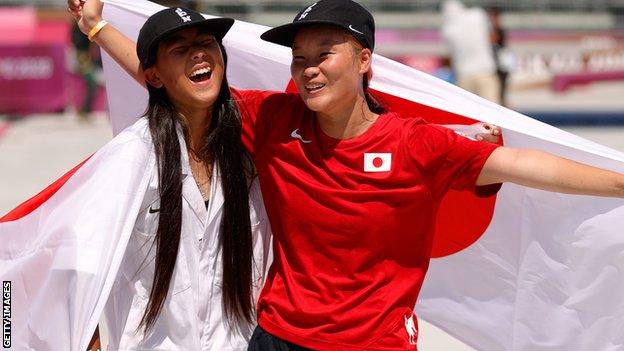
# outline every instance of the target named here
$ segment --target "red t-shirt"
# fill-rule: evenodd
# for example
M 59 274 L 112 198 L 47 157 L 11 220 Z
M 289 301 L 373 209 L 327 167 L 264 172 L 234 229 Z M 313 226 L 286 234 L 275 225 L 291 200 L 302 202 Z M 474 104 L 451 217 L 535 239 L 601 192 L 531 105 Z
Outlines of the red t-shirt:
M 297 94 L 253 91 L 232 91 L 243 117 L 243 143 L 254 159 L 274 237 L 274 260 L 258 302 L 258 322 L 263 329 L 277 337 L 308 348 L 319 350 L 415 350 L 414 339 L 410 340 L 405 319 L 411 317 L 428 266 L 437 208 L 448 188 L 473 190 L 482 165 L 498 145 L 472 141 L 442 127 L 428 124 L 420 118 L 405 118 L 393 113 L 382 114 L 372 126 L 360 136 L 343 140 L 331 138 L 321 131 L 314 116 Z

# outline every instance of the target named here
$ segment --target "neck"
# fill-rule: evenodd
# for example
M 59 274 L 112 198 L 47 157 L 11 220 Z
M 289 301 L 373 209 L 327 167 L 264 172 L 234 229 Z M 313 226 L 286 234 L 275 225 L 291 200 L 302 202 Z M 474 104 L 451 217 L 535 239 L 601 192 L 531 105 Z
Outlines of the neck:
M 208 127 L 211 119 L 211 108 L 193 109 L 177 108 L 177 110 L 186 124 L 189 135 L 189 142 L 187 147 L 195 151 L 199 151 L 202 147 L 202 143 L 205 131 Z
M 329 113 L 317 112 L 316 114 L 319 126 L 324 133 L 333 138 L 338 139 L 346 139 L 355 137 L 361 135 L 373 125 L 379 115 L 372 112 L 367 105 L 365 98 L 362 94 L 358 94 L 354 102 L 341 110 L 333 111 Z

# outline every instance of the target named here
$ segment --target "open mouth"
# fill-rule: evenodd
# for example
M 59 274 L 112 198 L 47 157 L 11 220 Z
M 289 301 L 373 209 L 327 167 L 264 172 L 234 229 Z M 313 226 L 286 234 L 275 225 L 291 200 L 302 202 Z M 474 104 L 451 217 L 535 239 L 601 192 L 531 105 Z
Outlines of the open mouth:
M 325 84 L 316 83 L 314 84 L 307 84 L 306 83 L 305 88 L 308 93 L 312 93 L 317 91 L 325 87 Z
M 190 80 L 196 83 L 198 83 L 206 81 L 210 79 L 212 72 L 210 67 L 205 67 L 203 68 L 197 69 L 193 71 L 189 77 Z

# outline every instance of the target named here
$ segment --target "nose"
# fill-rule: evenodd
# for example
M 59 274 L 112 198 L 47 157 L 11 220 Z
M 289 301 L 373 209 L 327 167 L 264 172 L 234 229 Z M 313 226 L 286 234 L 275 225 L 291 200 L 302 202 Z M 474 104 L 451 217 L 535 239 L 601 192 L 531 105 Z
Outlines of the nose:
M 312 78 L 316 77 L 319 73 L 319 69 L 318 66 L 314 65 L 313 66 L 309 66 L 304 69 L 303 73 L 304 77 L 308 78 Z
M 203 61 L 206 56 L 206 51 L 200 46 L 196 46 L 193 48 L 192 55 L 192 60 L 195 61 Z

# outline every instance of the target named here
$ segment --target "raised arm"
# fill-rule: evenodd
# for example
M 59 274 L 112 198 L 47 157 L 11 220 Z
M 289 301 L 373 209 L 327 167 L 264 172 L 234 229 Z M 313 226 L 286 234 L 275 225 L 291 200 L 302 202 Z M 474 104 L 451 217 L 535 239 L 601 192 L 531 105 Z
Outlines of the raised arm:
M 536 150 L 520 149 L 515 149 L 504 147 L 500 147 L 493 152 L 486 162 L 477 181 L 477 185 L 483 185 L 506 182 L 511 182 L 525 186 L 549 191 L 572 194 L 592 195 L 610 197 L 624 197 L 624 175 L 579 163 Z
M 145 86 L 145 80 L 136 51 L 136 44 L 110 24 L 106 24 L 92 39 L 102 48 L 129 74 L 141 85 Z M 86 35 L 102 20 L 102 13 L 103 5 L 100 0 L 89 0 L 85 1 L 77 0 L 67 0 L 69 11 L 77 22 L 81 31 Z

